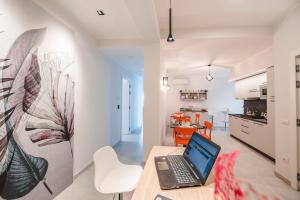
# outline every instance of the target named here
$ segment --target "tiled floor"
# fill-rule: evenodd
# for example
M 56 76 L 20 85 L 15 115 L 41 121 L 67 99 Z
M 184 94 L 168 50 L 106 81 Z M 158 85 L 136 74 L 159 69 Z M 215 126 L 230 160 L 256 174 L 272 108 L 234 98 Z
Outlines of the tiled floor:
M 241 152 L 237 160 L 235 168 L 235 174 L 238 179 L 249 182 L 260 192 L 271 196 L 275 196 L 283 200 L 300 200 L 300 192 L 293 190 L 281 180 L 274 176 L 274 163 L 229 136 L 228 132 L 219 130 L 213 132 L 213 140 L 222 147 L 222 152 L 229 152 L 235 150 L 237 150 Z M 93 180 L 94 167 L 90 167 L 75 180 L 73 184 L 54 200 L 102 200 L 113 199 L 113 195 L 106 195 L 100 194 L 94 189 Z M 118 144 L 115 148 L 121 161 L 125 163 L 132 164 L 141 163 L 142 157 L 142 149 L 139 141 L 141 140 L 140 135 L 124 136 L 124 142 Z M 132 194 L 132 193 L 123 195 L 125 200 L 129 200 Z M 171 135 L 165 143 L 173 144 Z
M 94 184 L 94 166 L 91 166 L 85 171 L 74 181 L 72 185 L 68 187 L 65 191 L 55 198 L 55 200 L 113 200 L 113 195 L 107 195 L 101 194 L 95 189 Z M 142 139 L 141 134 L 134 134 L 130 135 L 122 135 L 122 142 L 118 143 L 114 148 L 118 155 L 119 160 L 124 163 L 129 164 L 141 164 L 142 160 Z M 124 196 L 124 200 L 130 200 L 133 193 L 125 193 Z M 117 196 L 114 198 L 117 200 Z

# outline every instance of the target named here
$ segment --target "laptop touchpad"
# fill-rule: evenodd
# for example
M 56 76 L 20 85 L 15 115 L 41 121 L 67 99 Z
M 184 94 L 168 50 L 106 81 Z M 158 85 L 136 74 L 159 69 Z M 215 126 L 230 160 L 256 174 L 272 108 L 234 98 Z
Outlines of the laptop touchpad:
M 166 161 L 162 161 L 164 162 L 157 162 L 158 168 L 160 170 L 169 170 L 169 167 Z

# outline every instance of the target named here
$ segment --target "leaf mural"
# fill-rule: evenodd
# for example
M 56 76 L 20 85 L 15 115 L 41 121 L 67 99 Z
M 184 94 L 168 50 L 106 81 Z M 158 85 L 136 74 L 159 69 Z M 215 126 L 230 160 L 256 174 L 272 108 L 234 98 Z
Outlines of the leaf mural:
M 37 157 L 32 156 L 26 153 L 15 140 L 17 128 L 22 117 L 36 99 L 40 90 L 40 79 L 39 64 L 37 58 L 37 49 L 42 40 L 45 33 L 46 29 L 34 29 L 25 32 L 20 36 L 16 40 L 10 49 L 7 58 L 0 60 L 5 65 L 2 65 L 2 76 L 1 83 L 2 87 L 0 91 L 0 99 L 4 110 L 0 116 L 0 130 L 2 138 L 0 140 L 0 175 L 1 197 L 7 199 L 12 199 L 19 198 L 27 194 L 42 180 L 47 190 L 52 194 L 52 192 L 45 182 L 45 176 L 48 166 L 47 160 Z
M 66 141 L 70 142 L 72 152 L 71 139 L 74 134 L 74 83 L 68 74 L 64 74 L 63 71 L 64 70 L 73 63 L 72 59 L 65 55 L 57 53 L 46 54 L 44 62 L 41 63 L 43 75 L 42 87 L 44 91 L 36 106 L 30 107 L 26 112 L 30 115 L 40 120 L 31 121 L 29 120 L 26 126 L 26 131 L 36 130 L 40 131 L 33 133 L 30 137 L 32 142 L 36 143 L 40 146 L 45 146 Z M 43 109 L 47 107 L 47 112 Z
M 13 137 L 10 139 L 9 152 L 14 156 L 8 165 L 9 169 L 4 175 L 6 179 L 1 195 L 5 199 L 16 199 L 21 197 L 29 193 L 40 181 L 44 181 L 44 177 L 46 173 L 48 167 L 48 163 L 45 159 L 31 156 L 25 153 L 18 145 L 15 141 Z M 44 183 L 46 187 L 52 194 L 52 192 L 47 185 L 45 181 Z

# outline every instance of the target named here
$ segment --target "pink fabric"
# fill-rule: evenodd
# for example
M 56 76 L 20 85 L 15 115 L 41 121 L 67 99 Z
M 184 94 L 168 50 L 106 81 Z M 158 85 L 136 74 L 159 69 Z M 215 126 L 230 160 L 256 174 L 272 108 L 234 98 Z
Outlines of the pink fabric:
M 215 166 L 215 189 L 214 194 L 216 200 L 269 200 L 269 198 L 265 195 L 258 193 L 250 183 L 246 183 L 240 181 L 234 177 L 234 172 L 233 172 L 236 159 L 239 154 L 238 150 L 230 153 L 220 155 L 217 159 Z M 273 198 L 273 200 L 279 200 L 279 198 Z

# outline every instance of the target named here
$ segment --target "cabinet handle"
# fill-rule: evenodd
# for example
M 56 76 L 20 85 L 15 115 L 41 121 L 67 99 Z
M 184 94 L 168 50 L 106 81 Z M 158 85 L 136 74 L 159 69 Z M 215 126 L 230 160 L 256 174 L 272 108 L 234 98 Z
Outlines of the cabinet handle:
M 263 124 L 253 122 L 253 124 L 261 126 L 266 126 Z
M 247 126 L 242 124 L 241 126 L 245 128 L 250 128 Z
M 271 96 L 269 97 L 275 98 L 275 96 Z
M 270 102 L 275 102 L 275 100 L 270 100 Z
M 243 130 L 240 131 L 244 133 L 246 134 L 250 134 L 249 133 Z

